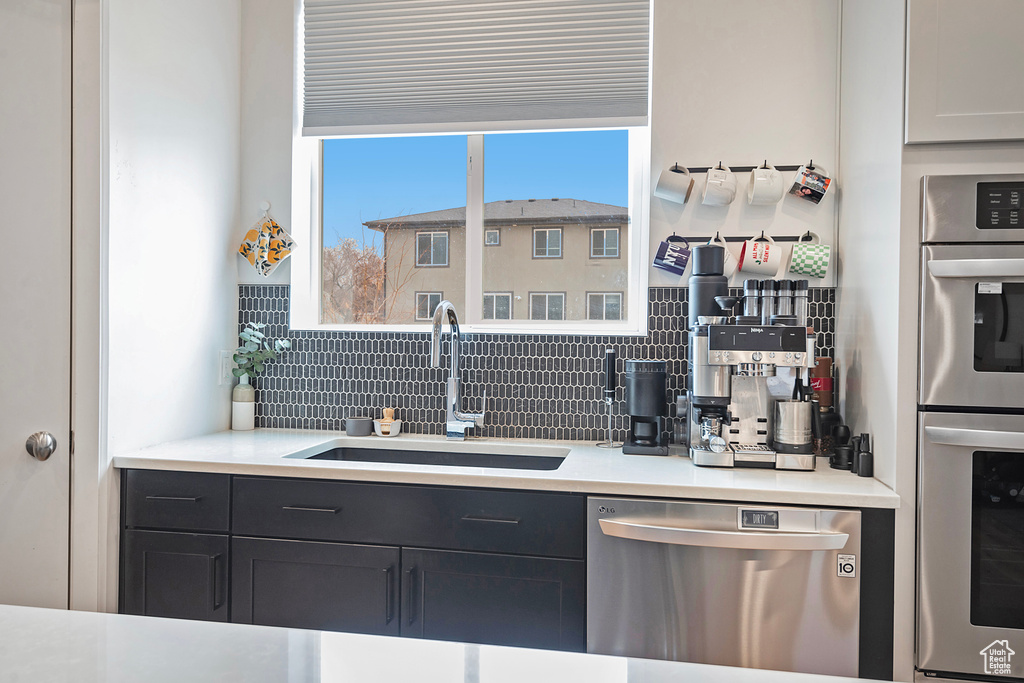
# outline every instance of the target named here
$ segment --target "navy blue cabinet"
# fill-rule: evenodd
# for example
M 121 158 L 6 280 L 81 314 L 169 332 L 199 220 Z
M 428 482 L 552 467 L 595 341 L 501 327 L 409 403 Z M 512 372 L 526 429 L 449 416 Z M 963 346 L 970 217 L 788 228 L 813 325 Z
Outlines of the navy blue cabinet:
M 122 499 L 121 612 L 304 628 L 579 651 L 585 650 L 585 495 L 573 494 L 347 482 L 192 473 L 127 470 L 123 478 Z
M 227 594 L 229 545 L 227 536 L 176 532 L 131 530 L 124 531 L 122 551 L 122 613 L 223 622 L 228 620 L 228 598 Z

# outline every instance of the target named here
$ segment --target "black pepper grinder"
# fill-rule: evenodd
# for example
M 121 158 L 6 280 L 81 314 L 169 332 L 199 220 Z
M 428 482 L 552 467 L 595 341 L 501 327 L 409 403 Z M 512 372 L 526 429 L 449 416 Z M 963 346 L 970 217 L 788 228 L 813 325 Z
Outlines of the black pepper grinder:
M 857 474 L 861 477 L 873 477 L 873 454 L 871 448 L 870 434 L 862 433 L 860 443 L 861 450 L 859 458 L 858 469 Z
M 616 390 L 616 351 L 611 348 L 607 348 L 605 353 L 604 366 L 604 380 L 603 399 L 608 408 L 608 419 L 607 428 L 608 436 L 607 441 L 600 442 L 596 445 L 603 448 L 617 448 L 622 446 L 622 442 L 613 442 L 612 425 L 612 416 Z

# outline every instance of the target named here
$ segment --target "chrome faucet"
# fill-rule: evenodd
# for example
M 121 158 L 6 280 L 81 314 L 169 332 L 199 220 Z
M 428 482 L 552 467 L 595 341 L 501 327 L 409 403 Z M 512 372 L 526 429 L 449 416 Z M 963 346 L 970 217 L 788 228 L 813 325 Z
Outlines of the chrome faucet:
M 465 413 L 461 411 L 460 350 L 460 334 L 458 320 L 454 305 L 449 300 L 442 300 L 434 310 L 431 339 L 431 367 L 440 367 L 440 347 L 442 326 L 446 313 L 451 333 L 450 344 L 451 365 L 447 384 L 446 407 L 446 436 L 448 440 L 465 440 L 467 428 L 483 427 L 486 410 L 486 389 L 483 395 L 483 411 L 479 413 Z

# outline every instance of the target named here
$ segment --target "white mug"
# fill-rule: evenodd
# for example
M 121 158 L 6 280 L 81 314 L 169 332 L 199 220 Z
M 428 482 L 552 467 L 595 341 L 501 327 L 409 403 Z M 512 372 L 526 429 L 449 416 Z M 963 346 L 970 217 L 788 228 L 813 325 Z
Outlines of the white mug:
M 763 233 L 762 236 L 744 242 L 739 261 L 739 270 L 744 273 L 773 277 L 778 273 L 782 260 L 782 247 L 776 244 L 773 238 Z
M 772 205 L 781 200 L 785 192 L 785 184 L 782 174 L 769 163 L 764 166 L 752 169 L 750 176 L 750 182 L 747 193 L 748 203 L 752 205 Z
M 729 204 L 735 199 L 737 183 L 735 174 L 731 172 L 730 167 L 710 168 L 707 173 L 707 177 L 702 196 L 702 204 L 710 206 L 724 206 Z
M 690 195 L 694 181 L 688 169 L 675 163 L 673 166 L 665 170 L 660 175 L 654 193 L 655 197 L 682 204 L 686 202 Z
M 730 250 L 726 241 L 718 233 L 717 235 L 709 240 L 707 244 L 716 244 L 724 248 L 724 260 L 723 275 L 730 277 L 735 273 L 737 266 L 737 261 Z

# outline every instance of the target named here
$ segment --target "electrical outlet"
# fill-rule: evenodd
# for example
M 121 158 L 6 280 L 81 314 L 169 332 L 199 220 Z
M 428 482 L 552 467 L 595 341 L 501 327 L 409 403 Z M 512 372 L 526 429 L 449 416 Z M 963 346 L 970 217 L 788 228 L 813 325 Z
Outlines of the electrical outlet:
M 233 352 L 229 350 L 221 350 L 219 357 L 219 368 L 218 385 L 230 384 L 233 380 L 232 370 L 233 360 Z

